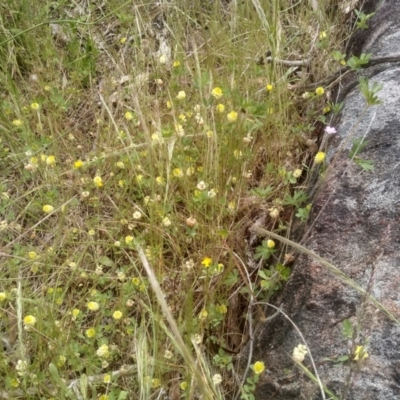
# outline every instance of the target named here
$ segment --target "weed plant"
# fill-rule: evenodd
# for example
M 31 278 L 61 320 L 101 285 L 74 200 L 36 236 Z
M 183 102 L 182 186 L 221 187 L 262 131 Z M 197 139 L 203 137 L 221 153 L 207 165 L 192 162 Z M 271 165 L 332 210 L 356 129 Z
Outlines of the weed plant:
M 266 366 L 260 360 L 253 364 L 246 387 L 241 388 L 242 377 L 237 355 L 248 340 L 248 299 L 269 300 L 290 276 L 290 267 L 283 262 L 286 248 L 270 239 L 250 244 L 247 228 L 260 217 L 265 228 L 287 236 L 293 219 L 306 219 L 309 209 L 304 186 L 309 165 L 316 153 L 314 143 L 330 111 L 329 87 L 303 94 L 302 83 L 317 82 L 340 67 L 342 59 L 334 60 L 332 50 L 342 50 L 345 15 L 328 2 L 313 10 L 308 2 L 283 0 L 223 1 L 180 0 L 151 3 L 136 1 L 85 2 L 5 0 L 0 6 L 0 220 L 0 314 L 1 320 L 0 397 L 12 399 L 155 399 L 167 394 L 171 399 L 252 397 L 253 387 Z M 276 58 L 289 60 L 310 59 L 309 65 L 301 70 L 265 59 L 267 50 Z

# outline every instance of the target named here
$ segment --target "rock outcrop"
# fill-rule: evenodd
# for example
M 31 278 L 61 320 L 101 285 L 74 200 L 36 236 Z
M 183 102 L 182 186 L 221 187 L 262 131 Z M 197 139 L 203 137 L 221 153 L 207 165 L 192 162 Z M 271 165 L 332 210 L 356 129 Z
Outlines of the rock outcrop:
M 295 262 L 292 275 L 281 297 L 282 309 L 292 320 L 302 333 L 310 349 L 322 382 L 337 398 L 353 400 L 400 400 L 400 324 L 394 319 L 400 319 L 400 62 L 381 64 L 364 69 L 358 74 L 369 78 L 371 83 L 384 84 L 378 95 L 383 104 L 367 108 L 366 101 L 356 84 L 358 80 L 354 76 L 341 91 L 344 107 L 335 125 L 338 133 L 328 140 L 327 164 L 331 165 L 315 196 L 308 227 L 312 230 L 303 245 L 333 264 L 381 303 L 387 312 L 381 311 L 364 295 L 336 276 L 314 258 L 301 254 Z M 267 369 L 261 377 L 256 394 L 258 400 L 322 399 L 321 389 L 294 364 L 291 356 L 294 348 L 303 341 L 289 321 L 281 315 L 264 324 L 256 340 L 254 358 L 263 359 Z M 367 1 L 367 13 L 374 8 L 376 13 L 369 23 L 369 29 L 356 34 L 349 47 L 352 54 L 370 53 L 378 57 L 400 52 L 400 1 L 387 0 L 382 2 Z M 368 142 L 358 157 L 372 161 L 375 170 L 367 172 L 348 157 L 354 140 L 363 138 Z M 346 319 L 351 323 L 355 333 L 350 340 L 343 335 L 343 323 Z M 357 345 L 370 355 L 361 362 L 354 359 L 363 357 L 363 353 L 356 354 Z M 313 372 L 309 356 L 302 363 Z M 348 355 L 349 359 L 345 361 L 339 357 Z

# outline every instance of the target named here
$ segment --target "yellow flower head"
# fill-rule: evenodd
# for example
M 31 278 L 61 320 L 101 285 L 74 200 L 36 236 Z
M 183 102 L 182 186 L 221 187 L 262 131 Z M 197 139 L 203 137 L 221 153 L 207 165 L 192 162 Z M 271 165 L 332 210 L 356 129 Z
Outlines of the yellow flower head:
M 221 305 L 220 305 L 216 307 L 217 311 L 221 314 L 226 314 L 227 312 L 227 306 L 223 304 Z
M 322 31 L 319 35 L 319 39 L 322 40 L 326 38 L 327 36 L 326 32 L 324 31 Z
M 131 235 L 125 237 L 125 242 L 126 244 L 130 244 L 132 243 L 134 238 L 132 237 L 134 236 L 129 236 Z
M 87 304 L 87 308 L 91 311 L 98 311 L 100 307 L 99 303 L 92 301 Z
M 275 248 L 275 242 L 273 240 L 269 239 L 268 241 L 267 239 L 267 246 L 270 250 L 271 249 Z
M 263 362 L 262 361 L 258 361 L 254 363 L 253 368 L 255 374 L 259 375 L 265 370 L 265 366 Z
M 50 205 L 44 205 L 42 210 L 44 210 L 42 211 L 48 214 L 52 213 L 54 211 L 54 207 Z
M 368 358 L 369 356 L 368 352 L 366 352 L 364 347 L 362 345 L 358 345 L 356 348 L 355 353 L 355 357 L 352 359 L 355 361 L 359 361 Z
M 324 93 L 325 92 L 323 87 L 320 87 L 316 88 L 315 92 L 317 96 L 322 96 Z
M 214 87 L 216 88 L 212 89 L 211 94 L 214 98 L 218 100 L 223 97 L 223 93 L 221 88 L 219 87 Z
M 205 257 L 202 261 L 201 264 L 206 268 L 207 268 L 211 265 L 212 261 L 213 260 L 209 257 Z
M 103 186 L 103 182 L 101 177 L 99 176 L 95 176 L 93 179 L 94 184 L 98 187 L 102 187 Z
M 31 315 L 28 315 L 24 317 L 23 322 L 25 326 L 34 326 L 36 323 L 36 319 L 35 317 Z
M 95 338 L 96 332 L 95 328 L 90 328 L 88 329 L 87 329 L 85 333 L 88 338 L 93 338 L 94 336 Z
M 129 121 L 131 121 L 133 118 L 133 114 L 131 112 L 127 111 L 124 115 L 126 120 Z
M 319 164 L 323 163 L 326 157 L 326 154 L 323 152 L 318 152 L 315 156 L 314 160 L 315 164 Z
M 32 104 L 31 102 L 31 106 L 30 104 L 31 109 L 35 110 L 39 110 L 40 106 L 38 103 L 34 102 Z
M 273 85 L 269 84 L 266 85 L 266 90 L 270 92 L 271 91 L 273 90 Z
M 228 113 L 227 118 L 230 123 L 232 123 L 236 121 L 238 116 L 237 112 L 235 111 L 230 111 L 232 112 Z
M 184 100 L 186 98 L 186 94 L 185 91 L 181 90 L 183 91 L 179 91 L 176 97 L 177 100 Z
M 174 168 L 176 169 L 173 169 L 173 173 L 174 177 L 181 178 L 184 176 L 182 169 L 178 168 Z
M 199 315 L 199 319 L 203 319 L 202 320 L 207 318 L 208 316 L 208 311 L 205 309 L 201 310 L 201 311 Z
M 52 166 L 56 164 L 56 161 L 55 156 L 51 155 L 47 157 L 46 160 L 46 164 L 50 166 Z
M 181 65 L 180 61 L 177 61 L 177 60 L 173 62 L 173 67 L 177 68 L 178 67 Z
M 75 161 L 73 166 L 74 166 L 75 169 L 79 169 L 83 167 L 84 163 L 80 159 L 76 161 Z
M 114 316 L 112 317 L 116 320 L 120 320 L 122 318 L 123 314 L 121 311 L 115 311 L 112 316 Z
M 225 109 L 225 105 L 221 103 L 220 103 L 216 105 L 216 111 L 219 113 L 224 113 Z
M 17 127 L 21 126 L 23 123 L 20 119 L 16 119 L 12 121 L 12 124 Z

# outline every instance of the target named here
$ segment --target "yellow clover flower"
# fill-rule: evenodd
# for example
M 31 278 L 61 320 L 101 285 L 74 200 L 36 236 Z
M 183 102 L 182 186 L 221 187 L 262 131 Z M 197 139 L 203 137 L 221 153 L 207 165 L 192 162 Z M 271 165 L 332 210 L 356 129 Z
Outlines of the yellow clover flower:
M 224 113 L 225 109 L 225 105 L 221 103 L 220 103 L 216 105 L 216 111 L 219 113 Z
M 267 246 L 270 250 L 271 249 L 275 248 L 275 243 L 274 241 L 269 239 L 268 241 L 267 239 Z
M 31 109 L 35 110 L 39 110 L 40 106 L 37 102 L 33 102 L 33 104 L 32 102 L 30 106 L 31 108 Z
M 23 322 L 25 326 L 33 326 L 35 325 L 37 320 L 36 319 L 35 317 L 31 315 L 28 315 L 24 317 Z
M 98 187 L 102 187 L 103 186 L 103 182 L 101 177 L 99 176 L 95 176 L 93 179 L 94 184 Z
M 258 361 L 254 363 L 253 368 L 255 374 L 259 375 L 265 370 L 265 366 L 263 362 L 262 361 Z
M 42 210 L 44 210 L 42 211 L 48 214 L 52 213 L 54 211 L 54 207 L 50 205 L 44 205 Z
M 269 84 L 266 85 L 266 90 L 270 92 L 271 91 L 273 90 L 273 85 Z
M 202 261 L 201 264 L 206 268 L 207 268 L 211 265 L 212 261 L 213 260 L 209 257 L 205 257 Z
M 236 121 L 238 116 L 238 113 L 235 111 L 230 111 L 232 112 L 228 113 L 227 118 L 230 123 L 232 123 Z
M 51 155 L 47 157 L 46 160 L 46 164 L 50 166 L 52 166 L 56 164 L 56 161 L 55 156 Z
M 92 301 L 87 304 L 87 308 L 91 311 L 98 311 L 100 307 L 99 303 Z
M 129 236 L 131 235 L 125 237 L 125 243 L 129 245 L 130 244 L 132 243 L 134 238 L 132 237 L 134 236 Z
M 221 88 L 220 87 L 216 87 L 212 89 L 211 94 L 214 98 L 218 100 L 223 97 L 223 93 Z
M 176 169 L 173 169 L 173 173 L 174 177 L 181 178 L 184 176 L 182 169 L 178 168 L 174 168 Z
M 355 353 L 355 357 L 352 359 L 355 361 L 359 361 L 368 358 L 369 356 L 368 352 L 366 352 L 364 347 L 362 345 L 358 345 L 356 348 Z
M 120 320 L 122 318 L 123 314 L 121 311 L 118 310 L 114 312 L 113 315 L 112 315 L 115 320 Z
M 75 169 L 79 169 L 83 167 L 84 163 L 83 161 L 79 159 L 80 160 L 75 161 L 73 165 Z
M 199 319 L 203 319 L 202 320 L 207 318 L 208 316 L 208 311 L 205 309 L 201 310 L 201 311 L 199 315 Z
M 179 91 L 176 97 L 177 100 L 184 100 L 186 98 L 186 94 L 185 91 L 181 90 L 183 91 Z
M 96 329 L 94 328 L 90 328 L 88 329 L 87 329 L 85 333 L 88 338 L 92 338 L 95 337 L 96 333 Z
M 317 96 L 322 96 L 324 93 L 324 89 L 323 87 L 320 87 L 316 88 L 315 92 Z
M 133 118 L 133 114 L 131 112 L 127 111 L 124 115 L 126 120 L 129 121 L 131 121 Z
M 318 152 L 315 156 L 314 160 L 315 164 L 319 164 L 323 163 L 326 157 L 326 154 L 325 153 L 320 151 L 321 152 Z

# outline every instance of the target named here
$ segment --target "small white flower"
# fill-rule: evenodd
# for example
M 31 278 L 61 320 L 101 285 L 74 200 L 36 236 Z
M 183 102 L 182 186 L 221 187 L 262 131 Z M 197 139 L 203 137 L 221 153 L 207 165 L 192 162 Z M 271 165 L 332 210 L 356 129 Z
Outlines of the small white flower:
M 214 374 L 212 378 L 214 384 L 217 385 L 221 383 L 222 381 L 222 376 L 219 374 Z
M 196 334 L 191 336 L 191 339 L 193 343 L 198 345 L 202 343 L 202 336 L 200 334 Z
M 133 214 L 133 219 L 138 220 L 140 219 L 142 215 L 139 211 L 135 211 Z
M 164 354 L 164 358 L 169 359 L 171 359 L 173 357 L 173 353 L 169 350 L 165 350 Z
M 197 185 L 197 188 L 200 190 L 205 190 L 207 186 L 205 182 L 204 181 L 200 181 Z
M 96 352 L 97 356 L 101 357 L 102 358 L 108 358 L 109 354 L 109 348 L 106 344 L 102 344 L 104 345 L 100 346 Z
M 303 362 L 305 357 L 307 354 L 307 349 L 305 345 L 301 344 L 298 345 L 298 346 L 294 348 L 292 356 L 293 360 L 296 362 L 302 363 Z
M 172 224 L 169 218 L 168 217 L 164 217 L 162 223 L 165 227 L 169 227 Z
M 190 259 L 186 261 L 185 260 L 184 267 L 189 270 L 193 268 L 195 265 L 194 261 L 191 259 Z
M 279 213 L 280 213 L 278 209 L 279 208 L 274 207 L 269 209 L 269 214 L 271 217 L 275 219 L 279 217 Z
M 26 375 L 28 367 L 27 361 L 23 360 L 18 360 L 16 367 L 16 368 L 18 375 L 22 376 Z
M 329 135 L 331 135 L 337 133 L 336 129 L 334 127 L 328 126 L 323 130 Z
M 215 189 L 211 189 L 207 194 L 208 198 L 214 198 L 216 196 L 216 192 Z

